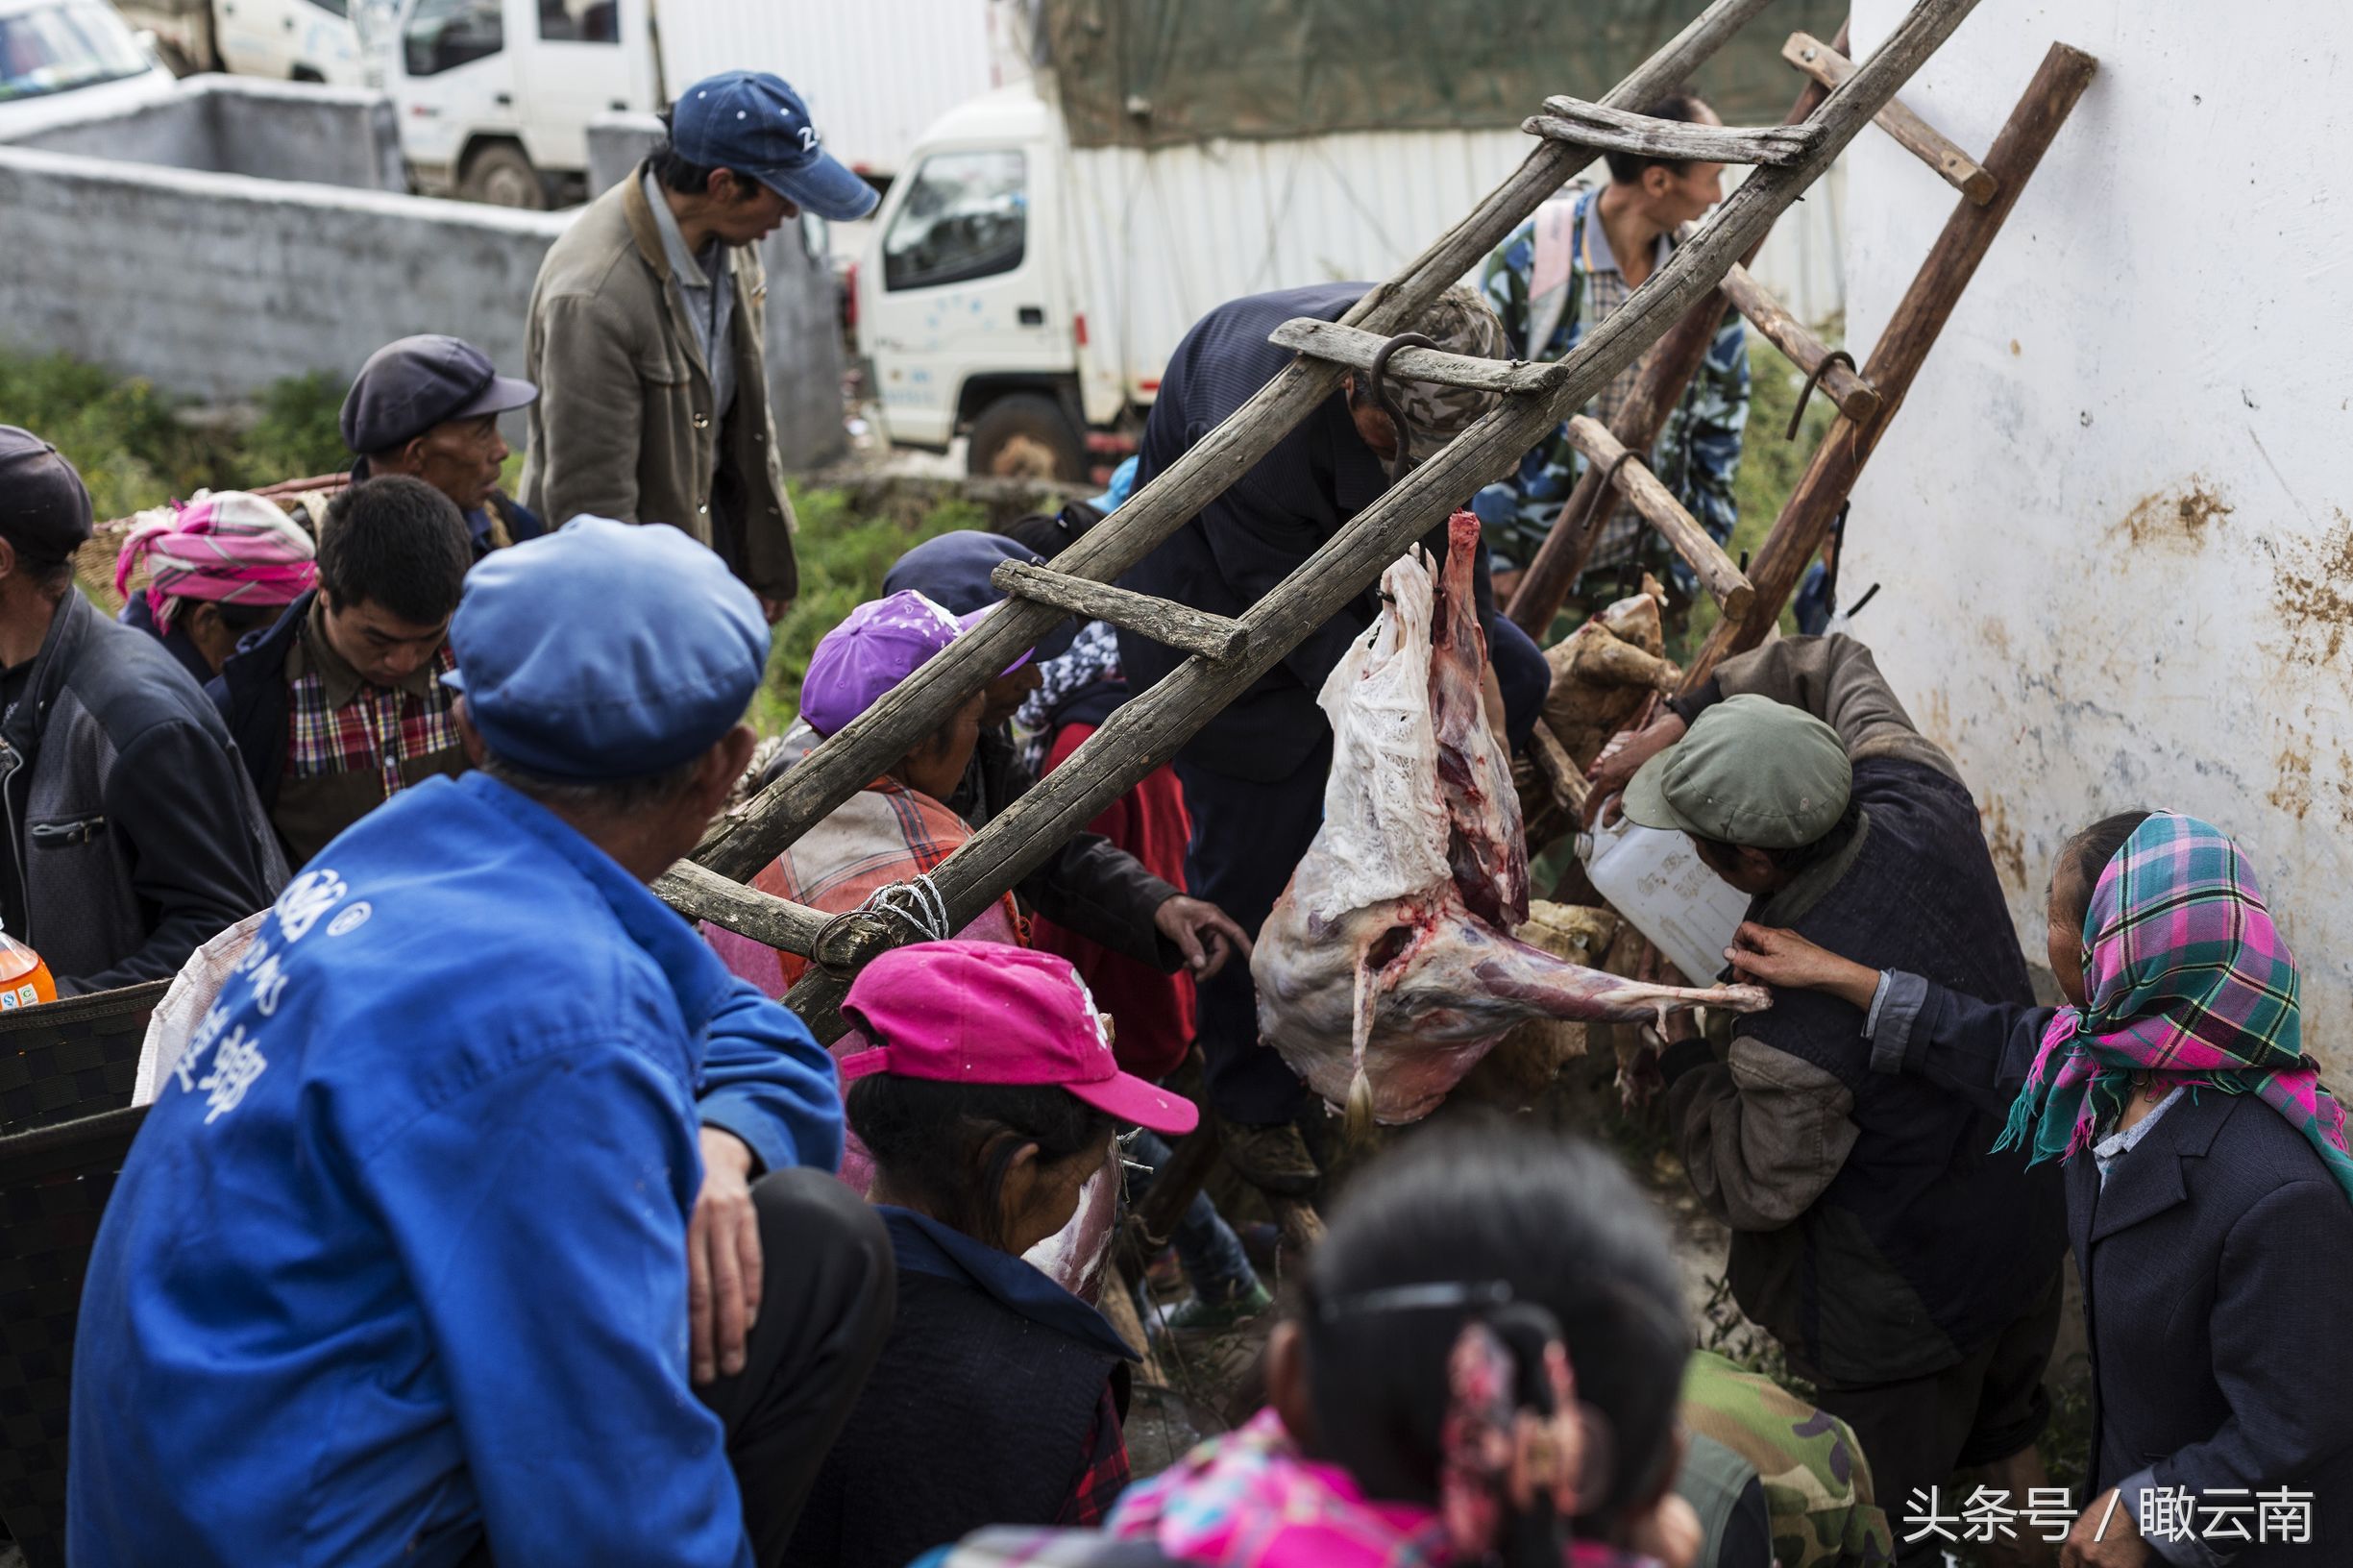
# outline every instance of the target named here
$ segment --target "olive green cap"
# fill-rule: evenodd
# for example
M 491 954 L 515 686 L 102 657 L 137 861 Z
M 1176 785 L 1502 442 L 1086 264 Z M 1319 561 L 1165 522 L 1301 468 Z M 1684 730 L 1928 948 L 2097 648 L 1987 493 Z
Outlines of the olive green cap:
M 1828 832 L 1843 815 L 1851 792 L 1851 767 L 1842 742 L 1829 724 L 1802 709 L 1752 694 L 1730 697 L 1703 710 L 1680 741 L 1654 757 L 1633 776 L 1623 796 L 1624 815 L 1641 826 L 1690 833 L 1715 842 L 1763 848 L 1788 848 L 1812 844 Z

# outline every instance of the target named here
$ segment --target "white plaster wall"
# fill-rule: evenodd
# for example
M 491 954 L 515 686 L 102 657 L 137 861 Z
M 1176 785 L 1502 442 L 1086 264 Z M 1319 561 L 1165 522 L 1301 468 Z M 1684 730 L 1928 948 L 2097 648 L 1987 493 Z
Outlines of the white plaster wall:
M 2042 894 L 2053 851 L 2072 828 L 2116 809 L 2167 806 L 2208 818 L 2245 845 L 2305 974 L 2306 1049 L 2353 1064 L 2353 705 L 2345 679 L 2353 659 L 2353 208 L 2342 174 L 2348 35 L 2336 0 L 2271 0 L 2221 9 L 2201 0 L 1984 0 L 1903 96 L 1964 147 L 1984 150 L 2054 38 L 2098 56 L 2101 68 L 2000 234 L 1855 492 L 1841 597 L 1885 585 L 1854 624 L 1926 731 L 1952 750 L 1975 790 L 2022 940 L 2043 950 Z M 1948 188 L 1885 137 L 1868 131 L 1851 151 L 1847 225 L 1851 344 L 1873 343 L 1953 204 Z M 1854 39 L 1867 52 L 1902 14 L 1900 0 L 1855 0 Z

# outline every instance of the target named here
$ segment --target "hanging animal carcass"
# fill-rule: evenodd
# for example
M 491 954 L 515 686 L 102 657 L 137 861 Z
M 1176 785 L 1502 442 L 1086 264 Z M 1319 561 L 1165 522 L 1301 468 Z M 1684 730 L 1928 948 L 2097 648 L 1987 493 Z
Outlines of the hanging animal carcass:
M 1409 1122 L 1423 1117 L 1512 1025 L 1529 1017 L 1630 1020 L 1703 1004 L 1752 1012 L 1769 1004 L 1761 988 L 1737 986 L 1700 990 L 1645 984 L 1566 963 L 1508 935 L 1529 916 L 1528 870 L 1519 809 L 1501 742 L 1488 727 L 1481 695 L 1487 657 L 1472 594 L 1479 524 L 1464 511 L 1452 518 L 1442 583 L 1417 551 L 1384 574 L 1385 611 L 1335 669 L 1318 696 L 1336 735 L 1322 826 L 1261 934 L 1252 961 L 1262 1036 L 1312 1089 L 1360 1121 Z

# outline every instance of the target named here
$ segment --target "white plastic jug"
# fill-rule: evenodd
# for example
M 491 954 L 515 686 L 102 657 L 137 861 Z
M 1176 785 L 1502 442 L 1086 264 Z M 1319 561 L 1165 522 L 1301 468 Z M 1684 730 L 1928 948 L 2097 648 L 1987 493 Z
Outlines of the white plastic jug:
M 1749 897 L 1721 879 L 1700 860 L 1684 834 L 1642 827 L 1621 817 L 1617 822 L 1578 836 L 1577 850 L 1595 887 L 1619 914 L 1630 921 L 1695 987 L 1710 985 L 1726 965 L 1724 955 L 1749 907 Z

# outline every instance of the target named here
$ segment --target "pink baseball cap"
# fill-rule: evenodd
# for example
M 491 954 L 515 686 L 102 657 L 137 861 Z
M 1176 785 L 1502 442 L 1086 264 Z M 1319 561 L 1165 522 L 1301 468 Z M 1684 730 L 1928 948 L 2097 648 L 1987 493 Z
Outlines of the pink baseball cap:
M 1083 981 L 1066 958 L 998 943 L 949 941 L 912 944 L 889 951 L 870 962 L 855 979 L 840 1008 L 877 1044 L 840 1062 L 846 1082 L 881 1072 L 940 1082 L 1056 1086 L 1120 1120 L 1171 1136 L 1191 1132 L 1199 1119 L 1192 1102 L 1118 1069 L 1109 1034 Z
M 821 736 L 831 737 L 996 606 L 990 605 L 960 618 L 919 591 L 904 590 L 861 604 L 821 639 L 812 654 L 801 687 L 800 714 Z M 1002 673 L 1009 675 L 1030 659 L 1027 649 Z

